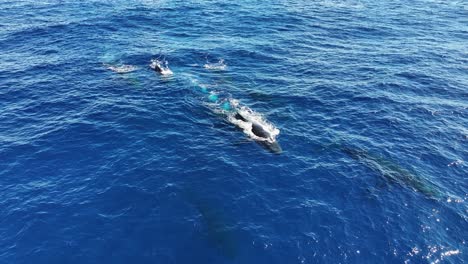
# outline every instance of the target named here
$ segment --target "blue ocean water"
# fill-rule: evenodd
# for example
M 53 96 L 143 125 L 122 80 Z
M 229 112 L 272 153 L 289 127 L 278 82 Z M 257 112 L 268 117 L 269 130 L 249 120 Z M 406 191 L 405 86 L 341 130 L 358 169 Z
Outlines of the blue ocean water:
M 468 2 L 453 0 L 372 1 L 368 0 L 266 1 L 142 1 L 30 1 L 8 0 L 0 3 L 0 263 L 464 263 L 468 258 L 468 183 Z M 215 109 L 205 95 L 189 84 L 195 80 L 221 96 L 235 99 L 258 113 L 280 130 L 278 141 L 284 152 L 273 154 L 249 138 Z M 147 65 L 161 53 L 165 56 L 175 75 L 167 77 L 156 74 Z M 134 65 L 138 70 L 119 75 L 103 65 Z M 224 59 L 227 66 L 224 70 L 207 70 L 202 65 Z

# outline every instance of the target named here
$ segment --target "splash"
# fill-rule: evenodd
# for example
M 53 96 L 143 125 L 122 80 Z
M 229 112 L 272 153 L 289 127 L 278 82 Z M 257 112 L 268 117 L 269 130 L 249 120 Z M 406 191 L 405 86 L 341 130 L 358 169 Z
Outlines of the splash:
M 463 160 L 456 160 L 452 162 L 447 165 L 449 167 L 455 166 L 459 166 L 463 164 Z
M 158 72 L 163 75 L 173 75 L 173 73 L 169 68 L 167 60 L 152 59 L 151 61 L 150 68 Z

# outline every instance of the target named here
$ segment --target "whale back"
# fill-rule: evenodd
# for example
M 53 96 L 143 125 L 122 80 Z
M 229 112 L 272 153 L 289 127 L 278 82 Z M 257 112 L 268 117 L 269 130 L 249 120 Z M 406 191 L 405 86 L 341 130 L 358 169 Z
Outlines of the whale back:
M 253 122 L 252 125 L 252 133 L 259 137 L 267 139 L 271 136 L 270 135 L 266 130 L 264 130 L 262 126 L 257 123 Z

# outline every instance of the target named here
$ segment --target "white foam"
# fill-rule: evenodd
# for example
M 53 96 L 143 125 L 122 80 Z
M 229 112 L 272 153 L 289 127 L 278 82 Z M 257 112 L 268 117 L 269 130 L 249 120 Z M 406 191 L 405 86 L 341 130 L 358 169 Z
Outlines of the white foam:
M 161 72 L 162 75 L 172 75 L 173 73 L 168 67 L 167 69 L 163 69 Z
M 445 257 L 455 255 L 460 254 L 460 252 L 457 248 L 457 250 L 451 250 L 441 253 L 441 256 Z
M 458 166 L 463 164 L 463 160 L 459 160 L 461 159 L 457 160 L 456 160 L 448 164 L 447 166 L 451 167 L 454 166 Z
M 227 67 L 228 66 L 224 63 L 224 59 L 220 59 L 217 63 L 208 63 L 204 65 L 205 70 L 206 69 L 213 70 L 218 70 L 222 71 L 226 69 Z
M 125 64 L 118 66 L 106 64 L 103 65 L 107 67 L 106 68 L 120 74 L 132 72 L 136 70 L 137 68 L 136 66 L 130 65 L 125 65 Z

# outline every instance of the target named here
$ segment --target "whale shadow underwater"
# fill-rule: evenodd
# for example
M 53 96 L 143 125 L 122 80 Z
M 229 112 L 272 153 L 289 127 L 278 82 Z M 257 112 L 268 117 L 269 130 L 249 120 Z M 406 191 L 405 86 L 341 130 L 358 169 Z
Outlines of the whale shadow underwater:
M 193 190 L 189 189 L 182 192 L 182 196 L 187 204 L 196 212 L 198 225 L 197 230 L 193 235 L 192 239 L 188 244 L 184 246 L 186 251 L 188 248 L 197 249 L 199 245 L 192 245 L 193 241 L 198 241 L 216 251 L 220 255 L 218 256 L 229 261 L 236 259 L 239 253 L 238 235 L 232 227 L 234 222 L 228 218 L 221 205 L 215 201 Z M 192 252 L 192 258 L 199 258 L 204 259 L 204 257 L 199 255 L 200 252 Z
M 399 165 L 393 161 L 374 154 L 362 149 L 356 148 L 349 146 L 341 145 L 343 146 L 339 146 L 339 150 L 377 174 L 388 183 L 396 183 L 403 187 L 412 189 L 416 192 L 420 193 L 429 198 L 438 200 L 444 197 L 444 195 L 440 189 L 440 187 L 417 174 Z

